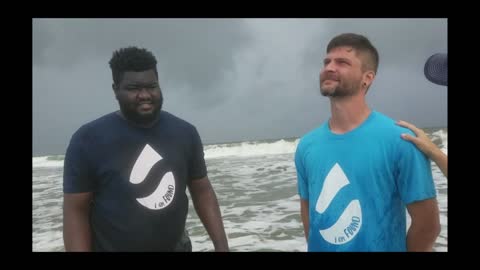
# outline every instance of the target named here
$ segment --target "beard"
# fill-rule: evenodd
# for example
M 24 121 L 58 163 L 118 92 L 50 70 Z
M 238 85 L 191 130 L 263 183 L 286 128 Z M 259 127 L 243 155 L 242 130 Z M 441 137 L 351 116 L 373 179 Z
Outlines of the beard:
M 158 119 L 158 115 L 162 108 L 163 104 L 163 96 L 161 92 L 158 100 L 152 100 L 153 108 L 151 112 L 145 113 L 140 113 L 137 108 L 139 104 L 128 104 L 119 100 L 119 106 L 121 111 L 123 115 L 126 119 L 139 125 L 149 125 L 154 123 Z
M 321 80 L 320 87 L 320 91 L 323 96 L 334 97 L 342 97 L 353 96 L 357 94 L 360 89 L 361 84 L 361 80 L 349 81 L 342 80 L 338 80 L 334 83 L 335 85 L 322 86 L 322 82 Z

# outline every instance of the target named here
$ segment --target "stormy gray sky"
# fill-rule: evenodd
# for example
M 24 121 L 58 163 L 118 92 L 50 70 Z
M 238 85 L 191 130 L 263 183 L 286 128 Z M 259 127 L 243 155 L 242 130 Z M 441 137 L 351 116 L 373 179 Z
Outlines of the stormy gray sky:
M 339 33 L 354 32 L 367 36 L 379 51 L 380 61 L 377 76 L 367 95 L 367 102 L 374 109 L 384 113 L 395 119 L 404 119 L 422 127 L 447 127 L 447 87 L 436 85 L 426 80 L 423 73 L 424 63 L 429 56 L 438 52 L 447 53 L 447 19 L 34 19 L 32 52 L 33 98 L 33 156 L 64 153 L 72 134 L 83 124 L 119 108 L 111 89 L 112 79 L 108 63 L 115 49 L 133 45 L 151 50 L 157 58 L 160 84 L 165 98 L 164 109 L 196 125 L 205 144 L 211 143 L 301 136 L 328 119 L 330 114 L 329 99 L 319 93 L 318 76 L 329 40 Z

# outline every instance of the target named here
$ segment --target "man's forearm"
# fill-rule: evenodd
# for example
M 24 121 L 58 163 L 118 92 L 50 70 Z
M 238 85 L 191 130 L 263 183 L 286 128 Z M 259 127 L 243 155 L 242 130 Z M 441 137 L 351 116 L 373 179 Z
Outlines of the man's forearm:
M 423 228 L 415 226 L 411 226 L 408 231 L 407 236 L 407 251 L 411 252 L 413 251 L 418 252 L 433 251 L 433 247 L 437 238 L 439 233 L 439 228 L 438 230 L 434 228 L 430 229 Z
M 70 213 L 64 213 L 64 222 L 63 235 L 64 239 L 65 251 L 92 251 L 91 231 L 89 221 L 88 214 Z
M 195 195 L 192 194 L 192 199 L 197 213 L 200 219 L 204 225 L 214 245 L 215 251 L 227 251 L 229 250 L 227 238 L 225 232 L 220 210 L 216 196 L 213 190 L 211 188 L 197 194 Z

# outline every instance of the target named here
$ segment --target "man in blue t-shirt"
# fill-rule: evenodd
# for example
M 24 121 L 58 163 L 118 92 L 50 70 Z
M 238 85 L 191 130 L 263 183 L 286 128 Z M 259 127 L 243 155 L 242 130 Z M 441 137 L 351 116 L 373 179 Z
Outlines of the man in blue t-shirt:
M 84 125 L 76 131 L 72 137 L 65 156 L 64 173 L 64 220 L 63 224 L 65 251 L 191 251 L 192 249 L 185 227 L 188 210 L 187 186 L 191 195 L 193 204 L 213 243 L 216 251 L 228 251 L 228 244 L 216 195 L 208 178 L 201 139 L 195 127 L 187 122 L 161 110 L 163 102 L 154 55 L 145 49 L 130 47 L 115 51 L 109 63 L 113 77 L 113 91 L 121 109 L 106 115 Z
M 332 39 L 328 45 L 323 69 L 320 73 L 320 88 L 322 95 L 329 97 L 331 108 L 331 116 L 328 121 L 301 138 L 295 156 L 299 192 L 301 200 L 301 215 L 308 244 L 308 251 L 431 251 L 440 231 L 439 212 L 429 160 L 414 145 L 401 139 L 400 134 L 410 131 L 395 124 L 394 120 L 368 107 L 365 96 L 376 75 L 379 59 L 378 52 L 366 37 L 356 34 L 348 33 L 339 35 Z M 406 216 L 406 209 L 411 217 L 411 223 L 407 233 Z

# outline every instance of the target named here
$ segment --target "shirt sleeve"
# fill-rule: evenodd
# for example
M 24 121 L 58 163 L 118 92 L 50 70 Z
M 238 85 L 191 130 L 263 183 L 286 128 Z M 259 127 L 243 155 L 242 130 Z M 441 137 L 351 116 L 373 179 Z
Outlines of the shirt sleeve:
M 297 175 L 297 184 L 298 192 L 300 196 L 301 199 L 308 200 L 309 196 L 308 195 L 308 182 L 307 175 L 305 169 L 304 161 L 303 148 L 301 142 L 300 142 L 296 150 L 295 155 L 295 163 Z
M 192 140 L 193 138 L 192 144 L 191 155 L 189 165 L 189 181 L 203 178 L 207 176 L 207 172 L 206 165 L 204 157 L 204 151 L 202 142 L 198 132 L 196 128 L 194 128 L 192 134 Z
M 406 205 L 414 202 L 436 197 L 436 192 L 433 180 L 430 161 L 413 143 L 402 140 L 398 142 L 397 155 L 397 164 L 396 173 L 397 171 L 396 183 L 400 193 L 401 198 Z
M 91 173 L 92 169 L 88 161 L 86 145 L 81 132 L 77 131 L 72 137 L 66 152 L 64 160 L 63 185 L 63 189 L 64 193 L 72 193 L 91 192 L 94 188 L 94 180 Z

